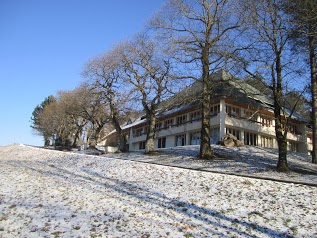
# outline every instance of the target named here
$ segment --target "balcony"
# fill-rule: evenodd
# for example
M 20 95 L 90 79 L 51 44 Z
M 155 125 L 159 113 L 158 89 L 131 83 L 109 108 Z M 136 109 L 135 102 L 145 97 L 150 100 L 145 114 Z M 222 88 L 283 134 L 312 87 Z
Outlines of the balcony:
M 156 137 L 161 137 L 170 135 L 174 134 L 178 134 L 183 133 L 189 131 L 200 129 L 201 125 L 201 118 L 197 118 L 197 119 L 186 121 L 180 124 L 175 124 L 171 125 L 168 127 L 158 128 L 160 129 L 156 130 Z
M 136 133 L 132 135 L 133 136 L 129 138 L 129 142 L 132 143 L 143 141 L 147 140 L 146 139 L 146 132 L 141 132 L 143 133 Z
M 301 142 L 306 142 L 307 144 L 307 140 L 306 137 L 301 134 L 298 133 L 296 134 L 289 132 L 287 134 L 287 139 L 290 140 Z
M 228 114 L 225 119 L 225 125 L 239 128 L 245 129 L 249 131 L 259 132 L 264 133 L 270 135 L 275 135 L 275 130 L 273 126 L 264 124 L 255 120 L 241 117 L 233 116 L 229 116 Z
M 156 133 L 155 137 L 157 138 L 159 137 L 163 137 L 171 135 L 179 134 L 190 131 L 200 130 L 201 126 L 201 122 L 202 118 L 192 118 L 194 119 L 190 120 L 184 122 L 180 124 L 175 124 L 167 126 L 161 126 L 156 128 Z M 132 143 L 138 142 L 146 140 L 146 132 L 139 130 L 137 131 L 135 131 L 135 132 L 129 140 L 131 144 Z M 216 113 L 211 115 L 211 126 L 214 126 L 219 125 L 220 121 L 220 117 L 218 113 Z

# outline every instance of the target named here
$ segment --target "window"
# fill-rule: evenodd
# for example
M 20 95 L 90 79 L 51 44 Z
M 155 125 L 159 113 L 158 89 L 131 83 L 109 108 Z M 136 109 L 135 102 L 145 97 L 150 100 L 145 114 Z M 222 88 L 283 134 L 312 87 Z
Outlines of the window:
M 191 139 L 190 144 L 193 145 L 199 145 L 201 140 L 201 134 L 198 130 L 198 132 L 195 132 L 191 133 L 190 137 Z
M 240 117 L 240 108 L 228 105 L 226 105 L 226 113 L 231 117 Z
M 274 147 L 273 144 L 274 146 L 273 142 L 273 138 L 265 136 L 261 136 L 261 146 L 264 147 L 272 148 Z
M 292 123 L 289 123 L 288 128 L 289 132 L 290 132 L 294 134 L 298 134 L 297 127 L 298 126 Z
M 257 144 L 257 134 L 246 132 L 244 132 L 244 144 L 247 145 L 251 145 L 256 146 Z
M 240 131 L 232 128 L 226 128 L 226 133 L 229 133 L 235 136 L 235 138 L 236 136 L 239 141 L 240 139 Z
M 158 148 L 165 148 L 166 146 L 166 137 L 162 137 L 164 138 L 159 138 L 158 141 Z
M 176 125 L 179 126 L 185 123 L 186 121 L 187 116 L 185 115 L 181 115 L 183 116 L 176 117 Z
M 156 123 L 155 128 L 157 131 L 161 130 L 162 128 L 162 122 L 158 122 L 160 123 Z
M 196 111 L 192 113 L 191 114 L 191 119 L 192 121 L 196 121 L 202 118 L 201 111 Z
M 143 133 L 143 128 L 136 128 L 138 129 L 133 130 L 133 136 L 136 137 L 141 136 Z
M 312 144 L 312 136 L 311 135 L 307 135 L 307 140 L 309 144 Z
M 182 146 L 186 145 L 186 134 L 180 134 L 182 135 L 177 135 L 176 138 L 176 146 Z
M 298 144 L 295 142 L 288 142 L 288 150 L 295 152 L 299 151 L 298 150 Z
M 220 114 L 220 104 L 215 105 L 211 106 L 211 108 L 210 115 L 212 116 L 216 116 L 219 112 Z
M 216 144 L 219 140 L 220 142 L 220 128 L 213 128 L 211 129 L 210 138 L 210 143 L 212 144 Z
M 145 141 L 143 141 L 139 143 L 139 150 L 145 149 Z
M 169 119 L 169 120 L 164 121 L 164 129 L 166 129 L 173 125 L 173 119 Z
M 257 113 L 253 111 L 247 110 L 245 110 L 245 113 L 244 111 L 246 119 L 254 122 L 257 121 Z
M 260 122 L 263 126 L 267 126 L 268 127 L 272 126 L 272 120 L 271 118 L 266 116 L 260 115 Z

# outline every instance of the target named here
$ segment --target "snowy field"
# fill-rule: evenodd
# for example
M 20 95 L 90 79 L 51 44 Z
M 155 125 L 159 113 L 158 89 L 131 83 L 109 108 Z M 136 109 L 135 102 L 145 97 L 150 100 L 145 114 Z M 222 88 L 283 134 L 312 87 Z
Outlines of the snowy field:
M 212 169 L 210 162 L 197 161 L 192 158 L 197 152 L 197 147 L 178 148 L 174 150 L 163 150 L 156 156 L 146 157 L 137 153 L 108 155 L 100 157 L 46 150 L 20 145 L 11 145 L 0 148 L 0 237 L 177 237 L 317 237 L 317 188 L 298 184 L 277 182 L 231 175 L 191 170 L 147 163 L 151 160 L 167 164 L 184 164 L 189 167 Z M 271 167 L 275 158 L 272 151 L 256 154 L 259 149 L 243 148 L 223 149 L 214 147 L 215 151 L 226 155 L 226 159 L 220 159 L 214 163 L 214 170 L 235 173 L 270 176 L 275 177 Z M 306 156 L 290 157 L 292 166 L 299 164 L 304 175 L 294 173 L 295 179 L 305 175 L 311 179 L 315 178 L 316 167 L 304 162 Z M 249 160 L 259 160 L 259 170 Z M 266 165 L 264 157 L 271 155 Z M 143 160 L 143 163 L 132 161 L 132 159 Z
M 317 165 L 311 163 L 311 156 L 303 154 L 291 152 L 288 152 L 288 161 L 289 167 L 294 171 L 291 173 L 280 173 L 276 172 L 276 167 L 278 159 L 278 150 L 276 149 L 250 146 L 238 147 L 227 147 L 215 145 L 212 145 L 212 149 L 218 156 L 218 158 L 211 161 L 201 160 L 197 159 L 199 152 L 199 146 L 188 146 L 160 149 L 155 156 L 144 156 L 144 153 L 138 152 L 127 154 L 123 157 L 119 154 L 105 155 L 109 158 L 125 159 L 135 161 L 165 165 L 214 172 L 268 179 L 298 183 L 317 185 Z

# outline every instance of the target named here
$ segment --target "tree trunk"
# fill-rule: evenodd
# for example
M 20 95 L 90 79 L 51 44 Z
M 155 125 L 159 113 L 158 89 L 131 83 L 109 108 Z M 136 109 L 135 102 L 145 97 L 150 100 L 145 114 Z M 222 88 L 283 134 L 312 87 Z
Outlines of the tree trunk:
M 127 141 L 122 132 L 122 130 L 119 122 L 117 118 L 116 117 L 112 117 L 112 122 L 118 135 L 119 141 L 119 151 L 123 152 L 127 152 L 128 151 L 127 146 Z
M 121 133 L 120 135 L 119 133 L 119 151 L 122 152 L 127 152 L 128 150 L 127 144 L 127 140 L 125 136 Z
M 95 136 L 91 136 L 91 137 L 89 141 L 89 145 L 88 149 L 92 150 L 96 150 L 96 143 Z
M 213 151 L 211 150 L 210 143 L 210 98 L 208 95 L 204 95 L 203 97 L 202 106 L 202 117 L 201 136 L 200 154 L 200 158 L 203 159 L 210 159 L 214 157 Z
M 71 146 L 73 148 L 77 147 L 78 134 L 76 132 L 76 136 L 75 134 L 73 142 Z
M 201 135 L 200 154 L 200 158 L 203 159 L 212 159 L 214 156 L 212 149 L 211 151 L 210 140 L 210 112 L 211 104 L 210 95 L 210 91 L 209 64 L 209 50 L 207 46 L 206 49 L 203 49 L 202 54 L 202 67 L 203 71 L 202 76 L 202 92 L 203 96 L 202 103 L 201 108 L 202 106 L 202 118 Z
M 96 147 L 97 136 L 96 135 L 96 129 L 95 131 L 94 127 L 93 125 L 93 130 L 89 139 L 89 145 L 88 149 L 94 150 L 98 149 Z
M 79 138 L 79 137 L 82 133 L 83 126 L 80 126 L 76 132 L 74 136 L 74 140 L 72 146 L 74 149 L 77 145 L 77 141 Z
M 44 146 L 50 146 L 50 138 L 48 136 L 44 136 Z
M 279 155 L 277 167 L 277 171 L 282 172 L 288 172 L 289 170 L 287 159 L 287 125 L 284 127 L 285 131 L 283 131 L 282 122 L 281 107 L 280 102 L 282 98 L 282 74 L 281 57 L 279 53 L 277 53 L 275 69 L 276 73 L 277 80 L 276 83 L 273 83 L 274 87 L 274 107 L 275 123 L 275 127 L 276 137 L 278 144 Z M 274 81 L 274 72 L 272 72 L 272 78 Z M 287 121 L 283 122 L 286 124 Z
M 287 143 L 285 135 L 280 135 L 280 133 L 277 134 L 279 134 L 278 137 L 280 137 L 276 140 L 278 140 L 279 153 L 279 157 L 277 167 L 277 171 L 280 172 L 289 172 L 290 170 L 288 166 L 287 157 Z
M 155 150 L 154 146 L 155 128 L 156 119 L 155 116 L 155 112 L 151 111 L 147 113 L 147 123 L 148 127 L 146 141 L 145 149 L 145 153 L 148 154 L 153 153 Z
M 278 104 L 278 106 L 275 106 L 274 113 L 275 111 L 275 129 L 276 137 L 278 145 L 278 150 L 279 154 L 278 161 L 276 169 L 279 172 L 289 172 L 290 170 L 288 166 L 287 157 L 287 139 L 286 141 L 287 136 L 287 132 L 285 130 L 283 133 L 282 122 L 282 118 L 280 112 L 281 111 Z
M 95 128 L 93 125 L 93 130 L 92 135 L 90 139 L 89 145 L 89 149 L 95 150 L 99 150 L 96 147 L 98 139 L 99 139 L 99 135 L 103 127 L 103 125 L 100 125 L 98 122 L 98 125 L 96 129 Z
M 312 163 L 313 163 L 317 164 L 317 113 L 317 81 L 316 60 L 316 56 L 314 50 L 314 38 L 313 34 L 308 36 L 309 46 L 309 56 L 310 60 L 311 80 L 311 86 L 312 106 L 312 133 L 313 131 L 312 140 L 313 145 L 312 158 Z
M 127 145 L 127 141 L 124 135 L 123 134 L 120 124 L 119 120 L 118 119 L 118 111 L 116 107 L 115 106 L 114 99 L 112 96 L 110 99 L 109 97 L 110 105 L 110 109 L 112 114 L 112 118 L 111 118 L 113 126 L 114 126 L 116 131 L 118 135 L 119 141 L 119 151 L 123 152 L 127 152 L 128 150 Z

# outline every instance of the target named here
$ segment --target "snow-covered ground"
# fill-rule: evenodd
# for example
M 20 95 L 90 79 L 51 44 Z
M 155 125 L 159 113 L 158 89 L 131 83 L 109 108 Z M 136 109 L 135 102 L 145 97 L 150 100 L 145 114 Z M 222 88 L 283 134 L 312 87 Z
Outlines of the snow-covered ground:
M 158 164 L 194 169 L 205 171 L 215 172 L 268 179 L 287 181 L 297 183 L 312 184 L 317 186 L 317 165 L 311 163 L 311 156 L 303 154 L 291 152 L 288 152 L 288 162 L 289 166 L 293 171 L 290 173 L 280 173 L 276 172 L 276 167 L 278 159 L 278 150 L 276 149 L 250 146 L 238 147 L 226 147 L 218 145 L 212 145 L 212 149 L 217 154 L 218 158 L 211 161 L 201 160 L 197 159 L 199 152 L 199 146 L 192 146 L 176 147 L 163 149 L 159 149 L 157 154 L 153 156 L 146 156 L 141 152 L 130 153 L 123 156 L 120 154 L 104 155 L 107 157 Z
M 0 147 L 0 237 L 317 237 L 317 187 L 286 183 L 206 172 L 132 161 L 134 159 L 143 160 L 140 153 L 106 155 L 100 157 L 46 150 L 20 145 Z M 260 148 L 243 148 L 225 149 L 214 147 L 215 151 L 226 154 L 227 159 L 219 159 L 214 165 L 214 169 L 220 171 L 227 170 L 235 173 L 256 174 L 266 172 L 264 168 L 270 168 L 272 163 L 268 161 L 266 167 L 263 154 L 270 155 L 274 161 L 273 151 L 260 154 Z M 211 162 L 192 160 L 197 151 L 196 147 L 161 150 L 159 154 L 148 157 L 143 156 L 144 162 L 151 160 L 174 164 L 185 164 L 192 167 L 196 165 L 201 169 L 203 165 L 210 170 Z M 295 160 L 306 156 L 289 156 L 292 164 L 299 163 L 306 173 L 308 168 L 312 179 L 317 168 Z M 253 168 L 248 160 L 258 160 L 260 169 Z M 266 169 L 270 176 L 274 176 L 272 169 Z M 297 178 L 303 175 L 297 174 Z

